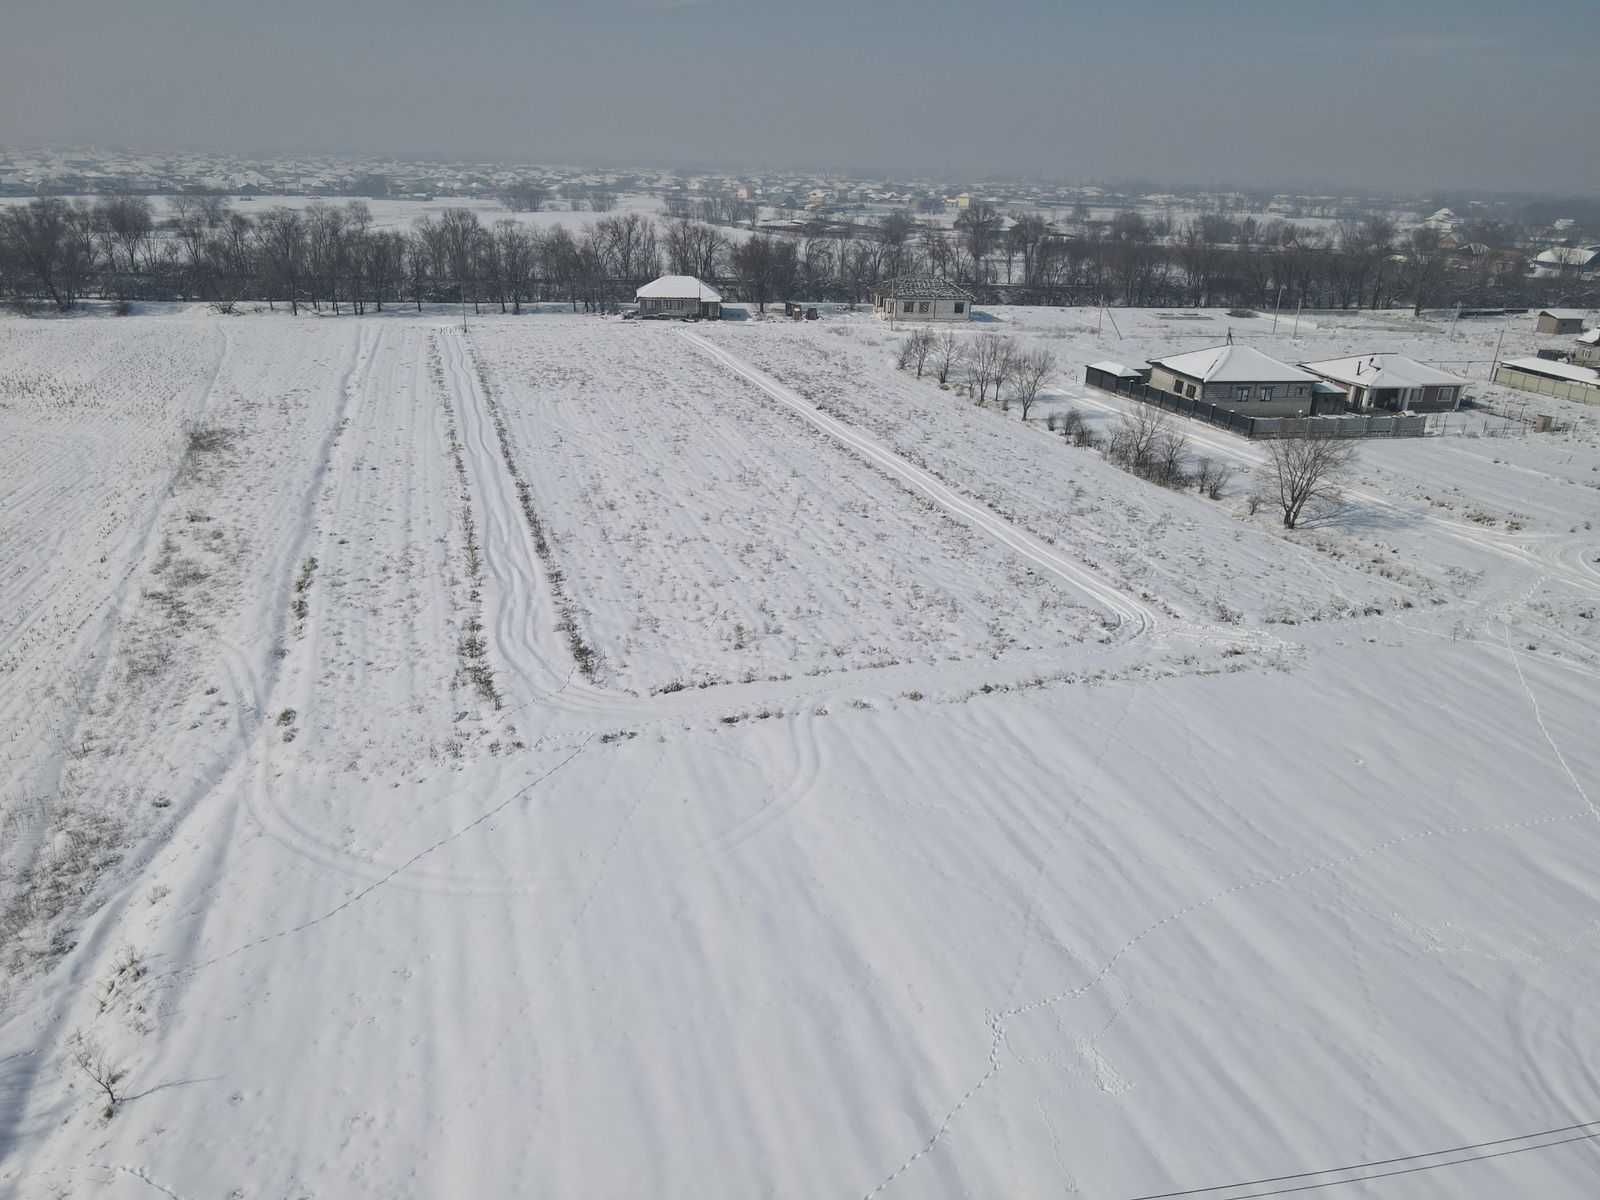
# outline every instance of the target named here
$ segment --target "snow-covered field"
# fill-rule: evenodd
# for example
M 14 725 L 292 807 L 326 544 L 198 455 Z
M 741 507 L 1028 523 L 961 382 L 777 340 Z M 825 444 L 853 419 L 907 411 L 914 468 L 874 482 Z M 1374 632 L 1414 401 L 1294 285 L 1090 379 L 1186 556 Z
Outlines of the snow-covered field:
M 1074 407 L 1103 432 L 1124 402 L 1082 387 L 1082 363 L 1193 348 L 1226 329 L 1288 359 L 1397 348 L 1436 363 L 1490 357 L 1500 325 L 1449 328 L 1370 314 L 1309 318 L 1275 346 L 1264 321 L 1118 311 L 1097 336 L 1094 312 L 996 309 L 982 327 L 1056 350 L 1067 370 L 1028 423 L 893 369 L 894 333 L 865 316 L 684 327 L 538 312 L 521 318 L 217 316 L 197 307 L 122 319 L 0 320 L 0 1196 L 1081 1196 L 1122 1200 L 1199 1188 L 1225 1199 L 1423 1166 L 1333 1195 L 1584 1197 L 1594 1191 L 1595 1125 L 1438 1157 L 1430 1152 L 1600 1121 L 1594 1011 L 1600 928 L 1600 442 L 1592 411 L 1539 399 L 1571 427 L 1557 436 L 1487 437 L 1504 419 L 1459 418 L 1448 437 L 1364 443 L 1344 509 L 1291 534 L 1246 499 L 1261 485 L 1262 447 L 1193 426 L 1190 446 L 1237 471 L 1219 499 L 1156 488 L 1045 431 L 1044 415 Z M 86 1046 L 122 1072 L 114 1114 L 76 1059 Z M 1514 324 L 1506 354 L 1543 343 Z

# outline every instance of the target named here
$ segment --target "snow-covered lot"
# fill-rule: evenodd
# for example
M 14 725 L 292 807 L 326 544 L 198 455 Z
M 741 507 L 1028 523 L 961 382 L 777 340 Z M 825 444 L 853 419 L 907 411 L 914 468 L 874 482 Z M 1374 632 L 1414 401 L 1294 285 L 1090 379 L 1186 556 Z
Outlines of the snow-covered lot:
M 1071 407 L 1108 429 L 1124 402 L 1083 388 L 1081 363 L 1185 349 L 1197 320 L 1123 311 L 1096 337 L 1094 313 L 999 309 L 987 327 L 1057 350 L 1067 371 L 1027 424 L 893 368 L 893 333 L 865 316 L 679 327 L 564 315 L 311 317 L 190 312 L 0 323 L 0 1193 L 9 1196 L 1084 1196 L 1120 1200 L 1197 1188 L 1227 1198 L 1399 1168 L 1427 1168 L 1342 1192 L 1404 1197 L 1592 1194 L 1596 1125 L 1446 1156 L 1429 1153 L 1600 1120 L 1594 1088 L 1600 913 L 1600 446 L 1590 413 L 1561 404 L 1569 432 L 1537 438 L 1453 436 L 1365 444 L 1343 509 L 1291 534 L 1246 500 L 1262 479 L 1263 448 L 1196 426 L 1190 446 L 1237 469 L 1218 500 L 1156 487 L 1045 431 L 1042 415 Z M 1282 358 L 1399 348 L 1434 362 L 1477 357 L 1484 336 L 1365 315 L 1304 321 Z M 113 1112 L 78 1059 L 122 1071 Z

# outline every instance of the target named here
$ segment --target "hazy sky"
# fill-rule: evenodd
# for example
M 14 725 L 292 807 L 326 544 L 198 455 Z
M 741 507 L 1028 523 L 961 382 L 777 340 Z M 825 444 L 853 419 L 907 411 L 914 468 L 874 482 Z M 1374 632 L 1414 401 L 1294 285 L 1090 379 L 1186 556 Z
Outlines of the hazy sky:
M 1600 191 L 1593 0 L 1314 0 L 1102 0 L 1090 6 L 1058 0 L 426 0 L 7 0 L 0 28 L 0 143 L 115 143 L 156 150 L 325 151 L 611 163 L 923 168 L 956 174 L 1024 174 L 1074 180 L 1133 177 L 1211 184 L 1325 181 L 1401 191 L 1469 187 L 1542 192 Z

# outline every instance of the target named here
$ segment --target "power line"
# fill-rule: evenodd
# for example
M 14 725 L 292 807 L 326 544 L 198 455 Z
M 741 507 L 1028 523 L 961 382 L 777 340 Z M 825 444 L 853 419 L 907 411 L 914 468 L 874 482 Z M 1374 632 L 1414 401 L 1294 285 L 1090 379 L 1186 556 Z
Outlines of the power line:
M 1506 1145 L 1513 1142 L 1523 1142 L 1600 1126 L 1600 1121 L 1590 1121 L 1547 1130 L 1431 1151 L 1323 1169 L 1162 1193 L 1141 1195 L 1130 1200 L 1164 1200 L 1305 1179 L 1318 1175 L 1349 1172 Z M 1494 1158 L 1600 1137 L 1600 1130 L 1557 1140 L 1420 1166 L 1263 1192 L 1248 1193 L 1234 1200 L 1244 1200 L 1256 1196 L 1273 1196 L 1410 1173 Z

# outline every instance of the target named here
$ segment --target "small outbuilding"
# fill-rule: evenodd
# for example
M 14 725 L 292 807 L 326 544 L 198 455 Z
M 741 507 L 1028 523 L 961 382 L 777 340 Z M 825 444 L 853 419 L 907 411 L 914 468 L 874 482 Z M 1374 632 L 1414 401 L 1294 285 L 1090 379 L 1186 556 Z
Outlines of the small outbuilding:
M 872 291 L 874 314 L 883 319 L 895 318 L 914 321 L 970 321 L 974 296 L 964 288 L 942 277 L 923 275 L 898 277 L 876 285 Z
M 665 275 L 636 290 L 640 318 L 720 319 L 722 298 L 718 291 L 693 276 Z
M 1174 395 L 1211 403 L 1227 410 L 1251 416 L 1307 416 L 1317 414 L 1322 382 L 1317 376 L 1273 358 L 1248 346 L 1230 344 L 1151 360 L 1150 387 Z
M 1577 334 L 1582 332 L 1585 315 L 1584 310 L 1574 309 L 1556 309 L 1546 308 L 1539 312 L 1536 321 L 1536 332 L 1542 334 Z
M 1300 364 L 1305 369 L 1337 386 L 1344 395 L 1351 411 L 1455 411 L 1459 406 L 1465 380 L 1402 355 L 1385 353 L 1354 356 Z

